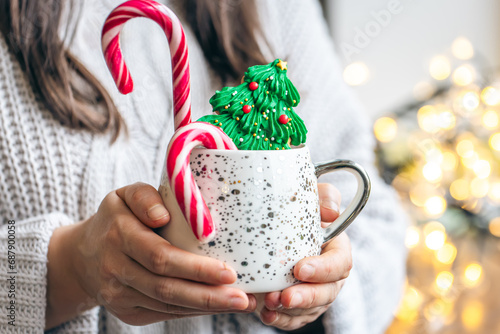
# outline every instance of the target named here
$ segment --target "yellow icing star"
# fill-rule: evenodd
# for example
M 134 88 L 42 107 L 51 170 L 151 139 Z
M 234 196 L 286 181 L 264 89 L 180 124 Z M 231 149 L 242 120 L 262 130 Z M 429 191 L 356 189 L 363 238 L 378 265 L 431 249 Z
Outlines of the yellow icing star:
M 278 63 L 275 65 L 278 67 L 282 70 L 287 70 L 287 62 L 283 61 L 280 59 Z

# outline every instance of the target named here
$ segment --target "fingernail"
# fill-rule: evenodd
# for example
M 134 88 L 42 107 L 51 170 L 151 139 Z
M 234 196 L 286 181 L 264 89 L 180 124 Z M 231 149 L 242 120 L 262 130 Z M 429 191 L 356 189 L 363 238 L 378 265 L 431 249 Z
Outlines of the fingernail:
M 303 302 L 303 298 L 301 294 L 297 292 L 292 295 L 290 303 L 290 308 L 295 308 L 299 306 Z
M 315 268 L 312 266 L 308 264 L 301 266 L 299 273 L 299 279 L 304 280 L 310 278 L 314 275 L 315 271 Z
M 283 308 L 283 305 L 280 303 L 276 305 L 268 306 L 266 303 L 266 307 L 270 310 L 279 310 Z
M 166 217 L 169 215 L 168 211 L 166 210 L 164 206 L 160 204 L 157 204 L 155 205 L 147 211 L 147 215 L 151 220 L 156 221 L 157 221 Z
M 241 310 L 245 310 L 248 306 L 248 305 L 247 301 L 240 297 L 232 297 L 230 300 L 230 308 L 235 309 Z
M 324 199 L 326 200 L 321 200 L 321 202 L 320 204 L 323 208 L 335 211 L 335 212 L 339 212 L 339 207 L 335 201 L 328 199 Z
M 229 269 L 225 269 L 219 272 L 219 281 L 224 284 L 229 284 L 234 283 L 234 282 L 236 278 L 235 272 Z

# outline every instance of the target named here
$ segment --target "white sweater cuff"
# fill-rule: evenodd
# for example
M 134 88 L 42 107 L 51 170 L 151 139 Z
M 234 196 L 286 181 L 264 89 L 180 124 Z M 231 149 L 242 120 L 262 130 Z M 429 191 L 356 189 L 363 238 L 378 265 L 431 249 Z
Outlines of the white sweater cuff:
M 63 225 L 71 223 L 69 217 L 60 213 L 52 213 L 24 220 L 7 220 L 0 228 L 0 279 L 3 287 L 0 292 L 0 305 L 6 312 L 6 316 L 2 316 L 0 320 L 0 333 L 43 332 L 45 321 L 46 299 L 47 254 L 49 242 L 54 230 Z

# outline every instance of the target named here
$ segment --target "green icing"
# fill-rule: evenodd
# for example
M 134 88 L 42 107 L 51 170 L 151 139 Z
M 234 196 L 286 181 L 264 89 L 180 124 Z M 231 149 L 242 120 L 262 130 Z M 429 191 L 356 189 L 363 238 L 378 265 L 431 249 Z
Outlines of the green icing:
M 250 67 L 245 74 L 243 83 L 235 87 L 225 87 L 220 91 L 216 91 L 209 101 L 213 108 L 214 114 L 202 117 L 198 120 L 218 126 L 229 136 L 240 150 L 263 150 L 290 149 L 289 140 L 291 140 L 291 145 L 296 146 L 305 143 L 307 130 L 302 120 L 295 112 L 293 108 L 297 106 L 300 101 L 300 96 L 297 90 L 287 76 L 286 63 L 278 59 L 269 64 Z M 287 115 L 288 121 L 285 125 L 278 121 L 281 115 Z M 253 81 L 258 84 L 257 90 L 251 90 L 250 85 Z M 243 111 L 245 105 L 252 106 L 248 114 Z

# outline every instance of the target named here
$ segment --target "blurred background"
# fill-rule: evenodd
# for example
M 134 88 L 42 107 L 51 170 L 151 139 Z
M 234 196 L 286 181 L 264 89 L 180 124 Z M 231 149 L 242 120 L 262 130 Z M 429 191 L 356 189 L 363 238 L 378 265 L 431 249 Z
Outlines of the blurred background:
M 324 7 L 344 70 L 344 81 L 352 86 L 372 118 L 374 134 L 378 141 L 377 152 L 380 170 L 385 180 L 397 189 L 412 221 L 407 233 L 406 244 L 409 250 L 406 291 L 387 334 L 422 333 L 500 333 L 500 237 L 500 38 L 500 1 L 496 0 L 325 0 Z

